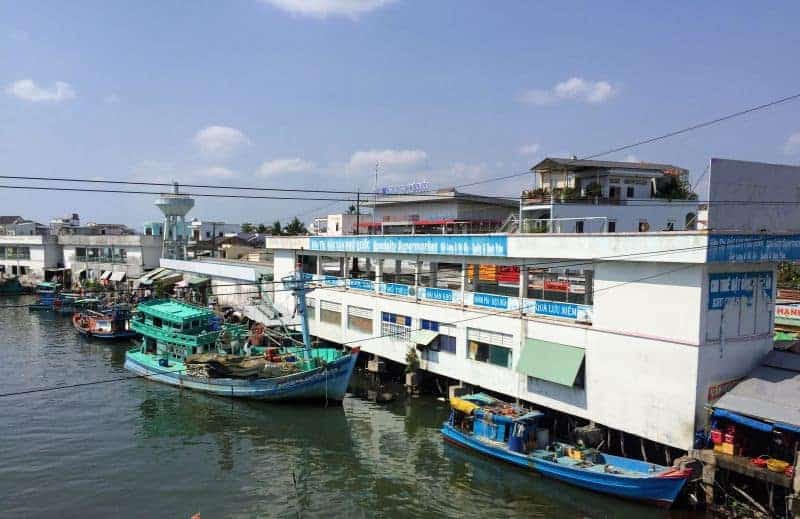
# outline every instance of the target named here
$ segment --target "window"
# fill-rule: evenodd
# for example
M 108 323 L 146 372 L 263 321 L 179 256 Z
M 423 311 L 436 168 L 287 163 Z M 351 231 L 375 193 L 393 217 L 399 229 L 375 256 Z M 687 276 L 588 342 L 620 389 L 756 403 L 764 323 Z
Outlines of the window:
M 373 332 L 372 309 L 353 306 L 348 306 L 348 329 L 370 334 Z
M 610 186 L 609 189 L 609 198 L 613 200 L 619 199 L 620 195 L 620 188 L 615 186 Z
M 439 322 L 422 319 L 420 321 L 420 328 L 423 329 L 439 332 L 439 336 L 434 342 L 431 349 L 453 354 L 456 354 L 456 347 L 455 326 L 453 325 L 439 323 Z
M 634 198 L 634 189 L 631 185 L 631 187 L 627 187 L 626 192 L 627 199 L 628 198 Z
M 645 220 L 641 220 L 639 221 L 638 230 L 640 232 L 648 232 L 649 230 L 649 225 L 647 221 Z
M 320 321 L 325 322 L 330 324 L 341 325 L 341 304 L 327 301 L 320 301 Z
M 84 260 L 86 257 L 86 248 L 80 247 L 75 249 L 76 251 L 76 259 L 80 261 Z
M 306 300 L 306 313 L 309 320 L 313 320 L 316 319 L 316 299 L 307 297 Z
M 491 364 L 507 368 L 512 368 L 512 345 L 513 337 L 510 335 L 487 331 L 474 329 L 468 329 L 467 334 L 468 345 L 467 352 L 468 358 L 477 361 Z
M 697 218 L 695 213 L 690 212 L 686 214 L 685 219 L 685 230 L 697 230 Z
M 616 232 L 616 221 L 613 220 L 609 220 L 607 224 L 607 232 L 612 233 Z
M 386 337 L 393 341 L 406 342 L 410 342 L 411 324 L 411 317 L 386 312 L 382 312 L 381 325 L 381 335 Z
M 575 222 L 575 232 L 578 233 L 583 233 L 584 231 L 584 220 L 580 220 Z
M 19 269 L 19 275 L 23 276 L 27 274 L 27 267 L 25 266 L 20 266 Z
M 674 220 L 670 220 L 667 222 L 666 231 L 674 231 L 674 227 L 675 223 Z
M 206 234 L 206 238 L 211 238 L 211 233 L 210 231 L 206 231 L 205 236 Z

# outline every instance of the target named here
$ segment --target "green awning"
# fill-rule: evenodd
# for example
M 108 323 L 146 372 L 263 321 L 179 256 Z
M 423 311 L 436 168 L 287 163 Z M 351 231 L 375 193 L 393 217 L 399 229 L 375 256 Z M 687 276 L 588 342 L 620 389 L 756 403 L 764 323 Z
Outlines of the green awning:
M 518 372 L 540 379 L 566 386 L 573 386 L 584 360 L 585 350 L 581 348 L 562 344 L 534 339 L 527 339 L 516 368 Z
M 435 331 L 423 329 L 418 329 L 420 330 L 415 330 L 410 333 L 410 341 L 416 344 L 427 346 L 437 337 L 438 337 L 439 333 Z
M 190 276 L 187 281 L 188 285 L 194 286 L 199 285 L 201 285 L 210 281 L 210 279 L 206 277 L 202 276 Z

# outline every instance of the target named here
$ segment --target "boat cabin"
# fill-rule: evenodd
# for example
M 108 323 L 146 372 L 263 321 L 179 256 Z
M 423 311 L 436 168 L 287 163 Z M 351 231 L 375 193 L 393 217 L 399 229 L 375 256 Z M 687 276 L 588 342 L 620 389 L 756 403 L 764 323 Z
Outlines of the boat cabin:
M 189 355 L 208 352 L 215 344 L 220 334 L 219 320 L 211 310 L 172 300 L 150 300 L 139 304 L 131 323 L 131 328 L 143 336 L 142 353 L 157 354 L 183 361 Z

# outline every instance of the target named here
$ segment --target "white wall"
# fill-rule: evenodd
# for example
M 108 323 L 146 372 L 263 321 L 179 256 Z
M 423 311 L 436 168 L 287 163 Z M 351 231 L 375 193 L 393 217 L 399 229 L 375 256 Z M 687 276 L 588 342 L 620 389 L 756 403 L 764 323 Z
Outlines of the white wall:
M 603 217 L 616 222 L 616 232 L 639 232 L 639 221 L 647 221 L 651 232 L 667 230 L 668 222 L 672 221 L 675 231 L 685 230 L 686 215 L 690 213 L 697 215 L 698 209 L 697 202 L 671 201 L 656 199 L 650 201 L 638 200 L 626 205 L 597 205 L 573 203 L 557 204 L 552 205 L 551 218 L 580 218 Z M 603 232 L 601 220 L 586 220 L 584 226 L 585 232 Z M 562 224 L 561 232 L 574 232 L 574 221 Z M 527 217 L 523 211 L 523 219 Z
M 787 231 L 796 232 L 800 231 L 800 191 L 797 186 L 800 176 L 800 167 L 795 166 L 771 164 L 712 158 L 709 171 L 699 189 L 699 195 L 702 200 L 713 201 L 708 207 L 708 227 L 717 231 L 728 230 L 751 232 L 759 232 L 763 229 L 773 232 Z M 772 202 L 768 205 L 761 202 Z M 779 204 L 773 202 L 787 202 Z

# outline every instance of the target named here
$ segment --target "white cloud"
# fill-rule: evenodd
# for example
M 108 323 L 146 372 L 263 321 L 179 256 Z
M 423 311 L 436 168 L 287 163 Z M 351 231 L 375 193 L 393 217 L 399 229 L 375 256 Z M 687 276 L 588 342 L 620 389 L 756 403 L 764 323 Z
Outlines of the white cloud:
M 120 98 L 117 94 L 113 93 L 104 97 L 103 102 L 106 104 L 114 104 L 118 103 L 121 99 Z
M 376 163 L 380 163 L 380 170 L 381 174 L 387 173 L 391 174 L 398 171 L 407 171 L 410 169 L 416 168 L 424 164 L 428 157 L 426 152 L 418 149 L 404 150 L 385 149 L 383 150 L 374 150 L 358 151 L 353 154 L 345 167 L 348 173 L 362 173 L 375 171 Z
M 7 94 L 29 102 L 60 102 L 69 100 L 75 98 L 75 92 L 71 85 L 65 82 L 60 81 L 56 81 L 52 87 L 48 88 L 37 85 L 32 79 L 21 79 L 7 86 L 6 91 Z
M 307 172 L 315 168 L 315 163 L 310 161 L 299 158 L 286 158 L 284 159 L 277 159 L 264 162 L 260 167 L 258 171 L 259 175 L 266 177 L 279 174 L 296 173 L 300 173 Z
M 788 155 L 800 153 L 800 132 L 796 132 L 788 137 L 786 142 L 783 147 L 783 152 Z
M 205 155 L 217 157 L 225 157 L 229 156 L 250 143 L 246 135 L 238 129 L 224 126 L 207 126 L 196 133 L 193 139 L 194 145 Z
M 623 160 L 624 162 L 628 162 L 637 163 L 642 161 L 637 156 L 633 154 L 628 154 Z
M 294 15 L 311 17 L 316 18 L 325 18 L 329 16 L 343 16 L 355 19 L 360 15 L 376 10 L 382 7 L 387 6 L 395 2 L 397 0 L 259 0 L 263 3 L 269 4 L 277 8 Z
M 598 104 L 606 101 L 618 93 L 618 88 L 606 81 L 593 81 L 575 77 L 558 83 L 549 90 L 535 89 L 527 90 L 520 95 L 520 101 L 526 104 L 541 106 L 554 104 L 561 101 L 577 101 L 589 104 Z
M 534 155 L 538 153 L 540 149 L 540 145 L 537 143 L 530 144 L 521 146 L 518 150 L 519 154 L 524 155 Z
M 213 178 L 226 179 L 233 178 L 239 175 L 234 171 L 224 167 L 214 166 L 212 167 L 202 168 L 195 173 L 199 176 Z

